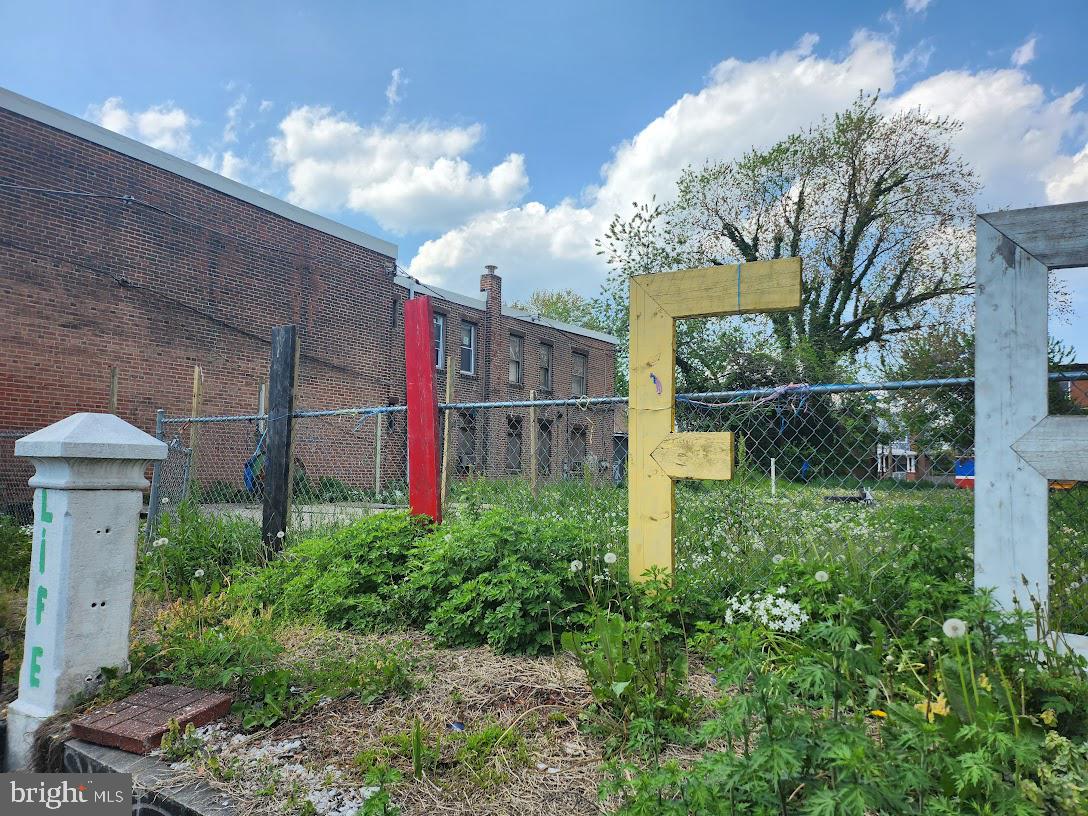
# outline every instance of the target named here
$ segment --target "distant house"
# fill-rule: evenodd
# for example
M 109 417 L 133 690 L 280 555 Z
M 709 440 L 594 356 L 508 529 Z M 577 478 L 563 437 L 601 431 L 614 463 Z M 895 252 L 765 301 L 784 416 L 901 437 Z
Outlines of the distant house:
M 877 474 L 878 478 L 908 481 L 917 481 L 928 477 L 932 464 L 929 456 L 923 452 L 915 451 L 910 438 L 894 440 L 889 444 L 880 444 L 876 445 Z
M 1080 380 L 1071 380 L 1060 383 L 1061 389 L 1070 399 L 1074 404 L 1081 408 L 1088 410 L 1088 379 L 1082 379 Z M 1066 371 L 1088 371 L 1088 362 L 1079 362 L 1061 366 L 1060 369 Z

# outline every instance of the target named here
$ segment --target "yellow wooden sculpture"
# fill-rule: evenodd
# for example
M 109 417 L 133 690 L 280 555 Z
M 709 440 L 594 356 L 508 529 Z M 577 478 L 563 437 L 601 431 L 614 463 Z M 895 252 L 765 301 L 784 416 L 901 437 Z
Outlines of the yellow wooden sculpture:
M 675 375 L 675 323 L 677 319 L 797 309 L 801 304 L 801 259 L 789 258 L 636 276 L 630 279 L 629 523 L 630 573 L 633 580 L 640 580 L 650 567 L 673 570 L 674 479 L 731 479 L 733 462 L 733 435 L 729 433 L 674 433 Z

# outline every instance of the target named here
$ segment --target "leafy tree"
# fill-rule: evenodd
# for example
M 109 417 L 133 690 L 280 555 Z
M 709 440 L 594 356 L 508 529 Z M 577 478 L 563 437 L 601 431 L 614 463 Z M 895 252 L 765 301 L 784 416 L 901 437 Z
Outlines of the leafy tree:
M 541 289 L 534 291 L 526 301 L 516 301 L 510 304 L 515 309 L 534 315 L 548 318 L 594 330 L 603 331 L 607 330 L 594 310 L 592 301 L 570 288 L 553 290 Z
M 979 187 L 974 173 L 949 145 L 960 124 L 915 110 L 882 114 L 877 96 L 861 94 L 850 108 L 765 150 L 754 150 L 735 161 L 709 162 L 700 169 L 688 168 L 679 177 L 675 199 L 667 204 L 642 203 L 628 220 L 616 216 L 598 247 L 613 270 L 595 307 L 614 333 L 626 333 L 628 276 L 665 270 L 794 256 L 803 257 L 802 309 L 760 317 L 783 352 L 797 353 L 816 377 L 943 317 L 973 285 L 972 223 L 973 199 Z M 681 370 L 700 342 L 716 342 L 718 335 L 697 330 L 678 336 L 678 360 Z
M 946 451 L 957 454 L 965 453 L 973 447 L 975 434 L 974 384 L 928 389 L 902 391 L 891 403 L 895 410 L 888 416 L 893 423 L 904 428 L 921 448 L 931 453 Z M 896 361 L 884 364 L 883 374 L 887 380 L 920 380 L 974 377 L 974 336 L 970 331 L 948 326 L 934 326 L 910 337 L 901 345 Z M 1076 412 L 1076 407 L 1058 383 L 1050 383 L 1048 390 L 1049 413 L 1066 414 Z M 1048 350 L 1049 368 L 1053 370 L 1072 361 L 1074 350 L 1051 337 Z

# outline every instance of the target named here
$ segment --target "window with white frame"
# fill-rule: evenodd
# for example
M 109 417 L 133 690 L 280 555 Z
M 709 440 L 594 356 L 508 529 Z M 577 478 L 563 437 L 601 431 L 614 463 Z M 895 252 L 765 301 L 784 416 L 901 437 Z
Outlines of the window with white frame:
M 460 354 L 460 372 L 471 375 L 475 374 L 475 357 L 476 351 L 477 325 L 463 320 L 461 325 L 462 331 Z
M 572 395 L 577 396 L 583 396 L 587 395 L 587 356 L 582 353 L 574 352 L 572 356 Z
M 515 385 L 522 385 L 523 350 L 524 339 L 520 336 L 511 334 L 509 338 L 509 383 Z
M 539 365 L 540 369 L 540 389 L 547 391 L 552 391 L 553 369 L 553 346 L 543 343 L 540 347 Z
M 445 368 L 445 315 L 436 313 L 434 316 L 434 338 L 435 360 L 436 368 L 441 369 Z

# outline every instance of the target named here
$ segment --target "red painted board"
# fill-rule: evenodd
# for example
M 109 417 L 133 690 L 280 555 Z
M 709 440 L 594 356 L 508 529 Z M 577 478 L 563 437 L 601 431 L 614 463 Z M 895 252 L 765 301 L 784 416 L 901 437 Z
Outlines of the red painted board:
M 438 402 L 435 379 L 433 312 L 430 297 L 424 296 L 405 301 L 405 359 L 406 369 L 409 480 L 409 497 L 411 510 L 414 515 L 426 515 L 437 523 L 441 521 L 440 490 Z

